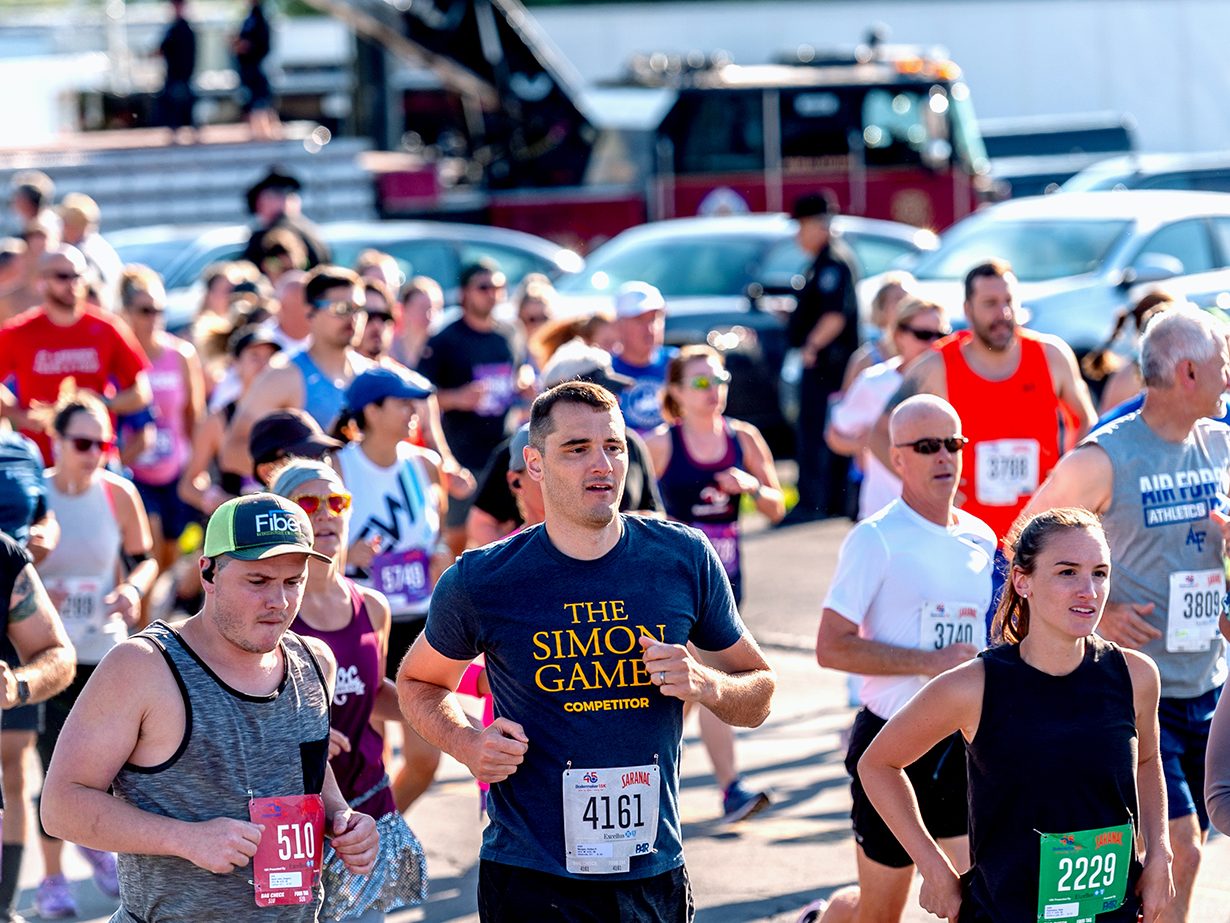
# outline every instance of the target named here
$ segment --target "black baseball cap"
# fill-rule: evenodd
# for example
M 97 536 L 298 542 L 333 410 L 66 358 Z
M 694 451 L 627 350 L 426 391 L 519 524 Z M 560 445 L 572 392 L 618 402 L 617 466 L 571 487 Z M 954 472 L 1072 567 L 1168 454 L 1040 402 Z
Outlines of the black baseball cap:
M 272 331 L 262 325 L 256 324 L 250 324 L 237 328 L 228 339 L 228 352 L 233 358 L 237 358 L 249 347 L 260 345 L 269 345 L 275 347 L 275 351 L 280 351 L 282 347 L 278 342 Z
M 297 456 L 319 459 L 329 452 L 342 448 L 342 443 L 326 435 L 314 418 L 301 409 L 292 408 L 272 412 L 255 423 L 249 437 L 249 453 L 253 460 L 254 469 L 261 464 L 290 456 Z
M 794 201 L 791 213 L 791 217 L 797 220 L 816 217 L 825 217 L 837 214 L 838 210 L 836 206 L 827 195 L 820 193 L 809 193 L 799 197 Z
M 257 199 L 262 192 L 273 189 L 289 192 L 299 192 L 302 187 L 300 180 L 279 165 L 273 165 L 268 173 L 246 191 L 246 203 L 250 213 L 255 213 Z
M 225 555 L 248 561 L 262 560 L 288 554 L 302 554 L 328 561 L 330 557 L 313 550 L 314 533 L 306 513 L 294 502 L 270 493 L 259 493 L 230 500 L 218 507 L 208 520 L 202 553 L 206 557 Z

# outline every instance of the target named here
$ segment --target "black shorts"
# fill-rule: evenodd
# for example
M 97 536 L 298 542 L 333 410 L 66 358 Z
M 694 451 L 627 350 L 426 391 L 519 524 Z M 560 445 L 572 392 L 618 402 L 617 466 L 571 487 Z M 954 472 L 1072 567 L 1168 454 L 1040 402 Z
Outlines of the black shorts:
M 391 621 L 389 643 L 386 661 L 386 676 L 396 682 L 397 673 L 402 660 L 412 644 L 423 631 L 426 621 L 426 616 L 419 616 L 408 619 Z
M 691 923 L 694 917 L 694 906 L 687 872 L 684 866 L 648 878 L 616 881 L 603 880 L 603 875 L 578 880 L 485 860 L 481 860 L 479 870 L 478 903 L 480 923 Z
M 45 769 L 50 763 L 53 752 L 68 715 L 96 666 L 77 664 L 75 678 L 68 687 L 45 702 L 44 726 L 40 729 L 37 741 L 37 749 Z
M 961 837 L 968 834 L 965 748 L 961 735 L 957 733 L 938 744 L 905 770 L 914 789 L 926 828 L 934 839 Z M 853 803 L 851 813 L 855 838 L 870 860 L 892 868 L 904 868 L 912 865 L 913 861 L 875 809 L 862 786 L 857 773 L 857 762 L 887 722 L 864 708 L 856 714 L 845 765 L 852 778 L 851 789 Z

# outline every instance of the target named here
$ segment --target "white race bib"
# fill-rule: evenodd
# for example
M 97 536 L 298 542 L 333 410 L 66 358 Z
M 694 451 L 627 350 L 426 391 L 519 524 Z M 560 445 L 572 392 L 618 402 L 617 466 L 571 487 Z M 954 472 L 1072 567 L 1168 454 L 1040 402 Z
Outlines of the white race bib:
M 975 497 L 978 503 L 986 505 L 1005 506 L 1014 504 L 1022 497 L 1028 497 L 1037 489 L 1040 479 L 1040 444 L 1035 439 L 1003 439 L 977 443 L 975 447 Z
M 43 582 L 51 598 L 57 602 L 60 616 L 70 640 L 79 646 L 88 639 L 117 630 L 112 624 L 113 619 L 103 612 L 104 582 L 100 577 L 48 577 Z
M 1218 622 L 1225 594 L 1225 576 L 1223 570 L 1217 568 L 1199 571 L 1171 573 L 1166 632 L 1166 651 L 1171 652 L 1202 652 L 1208 649 L 1218 634 Z
M 659 765 L 650 765 L 596 769 L 566 769 L 563 774 L 563 811 L 567 870 L 574 874 L 611 874 L 629 871 L 631 857 L 650 855 L 654 851 L 658 822 L 661 779 Z
M 957 643 L 964 643 L 978 646 L 982 639 L 982 611 L 973 603 L 924 602 L 921 608 L 919 647 L 924 650 L 939 650 Z

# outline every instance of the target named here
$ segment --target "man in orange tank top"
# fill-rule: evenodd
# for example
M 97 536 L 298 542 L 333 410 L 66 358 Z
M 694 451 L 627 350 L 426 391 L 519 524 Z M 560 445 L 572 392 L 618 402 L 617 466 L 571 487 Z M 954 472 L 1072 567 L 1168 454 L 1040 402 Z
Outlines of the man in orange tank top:
M 1087 387 L 1080 376 L 1075 355 L 1067 344 L 1055 337 L 1024 330 L 1018 325 L 1015 275 L 1006 261 L 992 260 L 974 267 L 966 276 L 964 310 L 969 327 L 937 343 L 934 352 L 915 363 L 874 431 L 871 448 L 883 459 L 888 459 L 888 417 L 894 407 L 913 394 L 930 393 L 947 399 L 956 409 L 970 442 L 963 448 L 963 473 L 957 499 L 961 508 L 986 522 L 1001 541 L 1026 503 L 1065 450 L 1086 434 L 1097 417 Z

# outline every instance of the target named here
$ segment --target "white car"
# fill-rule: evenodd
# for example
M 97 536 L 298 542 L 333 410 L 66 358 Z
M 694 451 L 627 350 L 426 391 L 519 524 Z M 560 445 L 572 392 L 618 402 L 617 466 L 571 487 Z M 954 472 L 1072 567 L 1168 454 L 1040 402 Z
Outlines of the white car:
M 963 325 L 963 278 L 970 268 L 992 257 L 1011 262 L 1020 283 L 1020 299 L 1030 328 L 1063 338 L 1079 355 L 1105 342 L 1117 312 L 1148 287 L 1181 276 L 1208 273 L 1230 267 L 1230 194 L 1139 190 L 1080 193 L 1018 199 L 989 207 L 955 225 L 942 235 L 938 249 L 921 257 L 910 270 L 917 280 L 913 293 L 945 306 L 955 326 Z M 865 304 L 879 286 L 879 276 L 860 282 L 860 301 Z

